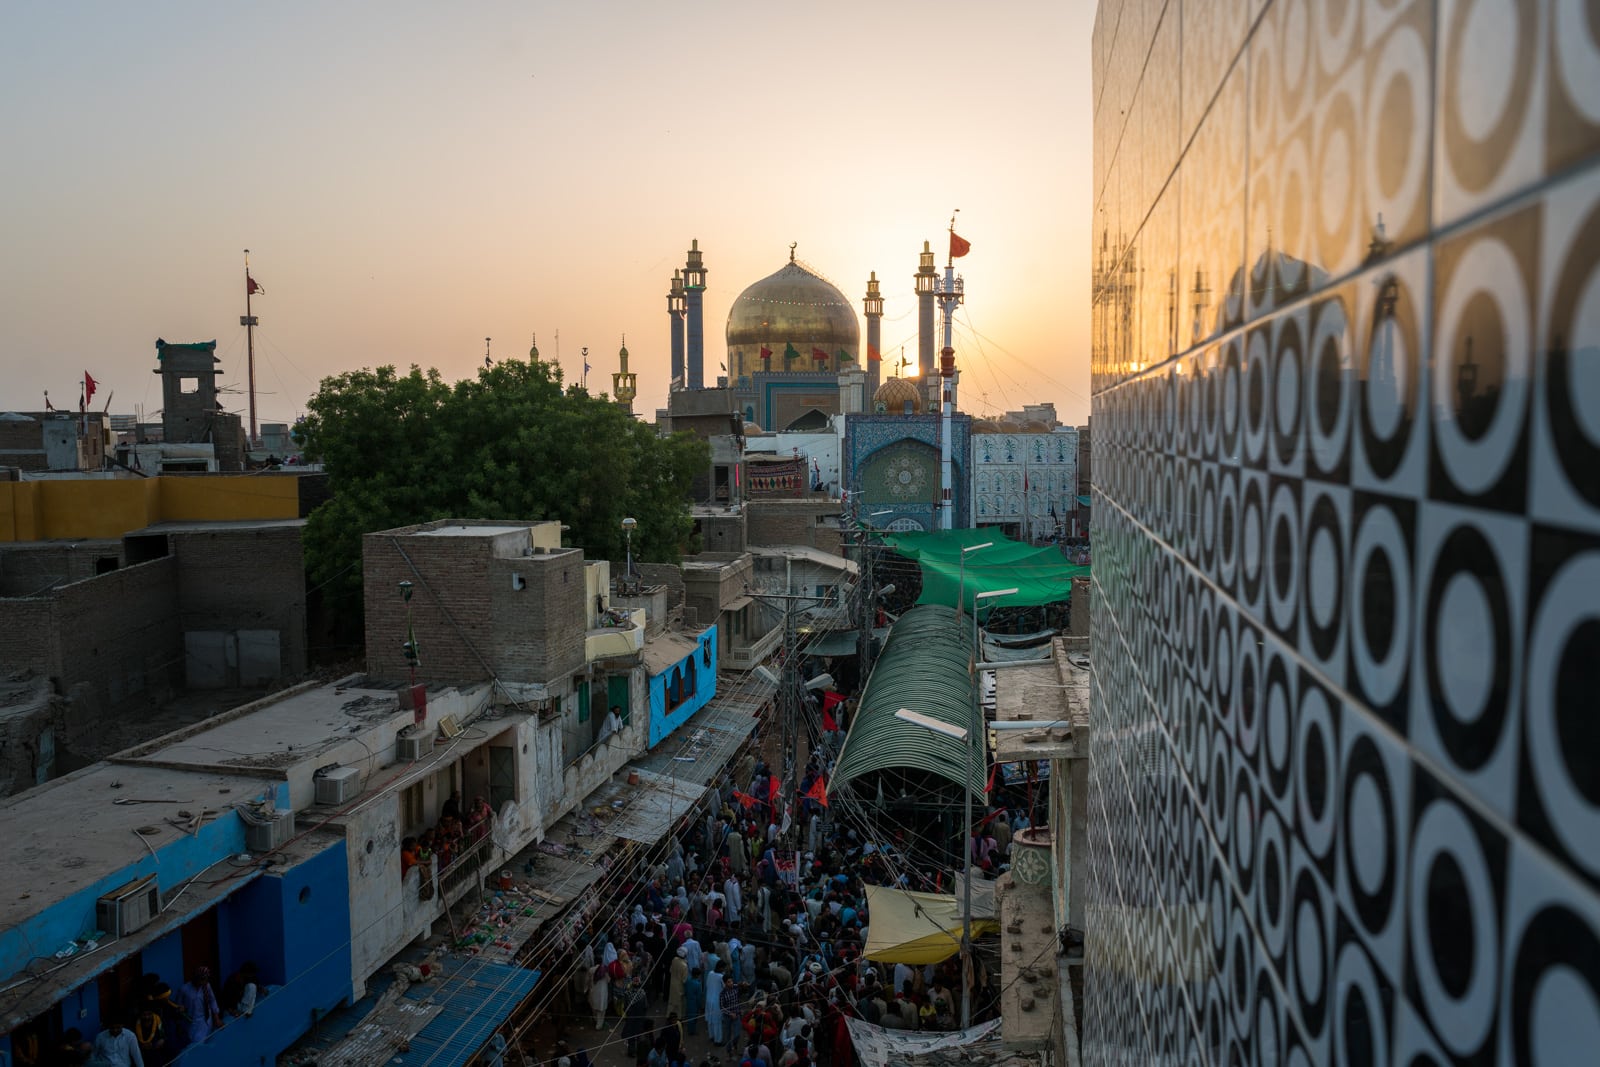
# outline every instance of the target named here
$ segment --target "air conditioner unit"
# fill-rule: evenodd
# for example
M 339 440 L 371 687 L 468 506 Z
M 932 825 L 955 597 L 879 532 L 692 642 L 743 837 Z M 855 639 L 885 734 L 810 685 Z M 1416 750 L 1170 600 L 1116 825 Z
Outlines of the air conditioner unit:
M 425 758 L 431 754 L 434 743 L 434 735 L 430 733 L 425 735 L 415 736 L 397 736 L 397 759 L 404 762 L 414 762 Z
M 129 883 L 99 898 L 96 908 L 96 926 L 113 937 L 127 936 L 143 927 L 160 913 L 159 890 L 155 875 L 150 875 Z
M 271 820 L 258 824 L 248 824 L 246 831 L 246 847 L 252 852 L 270 852 L 286 845 L 294 834 L 294 819 L 291 811 L 280 811 Z
M 353 799 L 359 794 L 361 786 L 359 769 L 353 767 L 337 767 L 315 778 L 315 800 L 317 804 L 336 805 L 345 803 Z

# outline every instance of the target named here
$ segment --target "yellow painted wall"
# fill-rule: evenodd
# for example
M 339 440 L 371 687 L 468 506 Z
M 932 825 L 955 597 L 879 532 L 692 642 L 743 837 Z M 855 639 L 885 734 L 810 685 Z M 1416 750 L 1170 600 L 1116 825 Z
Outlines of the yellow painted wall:
M 216 477 L 154 477 L 145 479 L 85 480 L 71 479 L 0 483 L 0 542 L 58 539 L 118 538 L 130 531 L 165 521 L 217 521 L 295 518 L 299 515 L 298 479 L 290 476 L 224 476 Z
M 533 524 L 530 528 L 531 546 L 536 549 L 559 549 L 561 537 L 561 524 L 552 520 Z

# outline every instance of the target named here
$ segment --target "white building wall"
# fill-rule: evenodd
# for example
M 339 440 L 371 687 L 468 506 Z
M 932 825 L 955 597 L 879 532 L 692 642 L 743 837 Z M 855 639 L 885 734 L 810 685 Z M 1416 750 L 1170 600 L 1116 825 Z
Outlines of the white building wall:
M 1049 536 L 1068 515 L 1077 491 L 1077 430 L 1066 428 L 1047 434 L 977 434 L 973 436 L 972 488 L 973 521 L 976 526 L 1018 524 L 1024 540 L 1038 540 Z

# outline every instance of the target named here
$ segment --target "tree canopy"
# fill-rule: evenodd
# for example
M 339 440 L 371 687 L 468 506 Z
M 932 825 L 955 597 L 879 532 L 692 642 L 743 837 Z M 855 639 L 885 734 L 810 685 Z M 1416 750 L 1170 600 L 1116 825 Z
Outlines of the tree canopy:
M 583 548 L 591 558 L 620 558 L 624 552 L 623 517 L 638 519 L 632 543 L 635 559 L 675 563 L 687 548 L 693 527 L 687 503 L 691 480 L 710 463 L 707 443 L 684 432 L 663 437 L 601 394 L 595 397 L 576 387 L 564 390 L 559 368 L 543 362 L 504 361 L 452 386 L 433 369 L 400 375 L 392 365 L 325 378 L 296 429 L 308 458 L 322 461 L 329 476 L 332 497 L 310 515 L 305 533 L 308 578 L 359 618 L 363 533 L 446 518 L 557 520 L 570 526 L 563 542 Z

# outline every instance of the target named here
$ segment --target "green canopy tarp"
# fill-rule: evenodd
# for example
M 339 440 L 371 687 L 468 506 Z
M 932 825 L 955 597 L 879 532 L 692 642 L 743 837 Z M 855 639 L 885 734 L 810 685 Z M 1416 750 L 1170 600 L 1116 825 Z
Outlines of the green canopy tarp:
M 1090 566 L 1069 564 L 1056 547 L 1037 548 L 1008 538 L 991 528 L 917 533 L 885 533 L 882 540 L 899 554 L 919 561 L 923 579 L 919 604 L 939 604 L 952 607 L 962 598 L 966 611 L 972 611 L 977 593 L 1016 588 L 1017 593 L 983 602 L 984 613 L 996 606 L 1036 606 L 1070 600 L 1071 579 L 1090 574 Z

